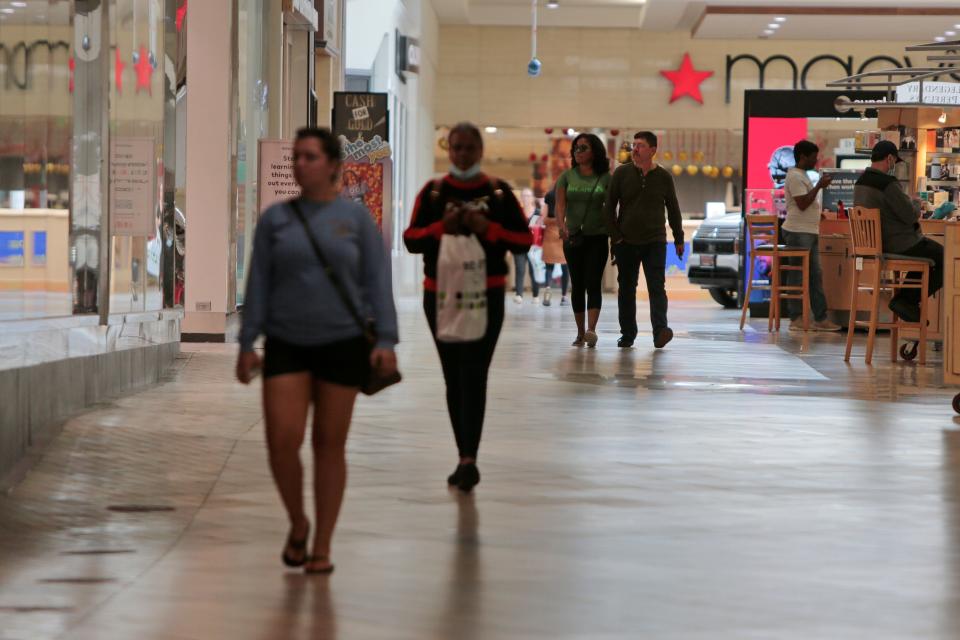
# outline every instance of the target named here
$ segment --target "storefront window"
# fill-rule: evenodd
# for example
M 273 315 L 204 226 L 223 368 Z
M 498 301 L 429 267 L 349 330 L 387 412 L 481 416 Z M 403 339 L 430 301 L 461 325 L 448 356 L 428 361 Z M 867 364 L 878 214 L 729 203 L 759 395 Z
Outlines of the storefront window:
M 74 15 L 72 2 L 65 0 L 34 0 L 23 3 L 12 3 L 0 13 L 0 118 L 0 320 L 65 315 L 71 314 L 69 243 L 72 120 L 73 116 L 73 78 L 71 63 Z
M 237 161 L 236 176 L 237 230 L 236 275 L 237 280 L 236 299 L 237 304 L 242 304 L 245 289 L 246 267 L 249 263 L 255 227 L 258 215 L 257 198 L 258 139 L 267 136 L 268 122 L 268 86 L 265 80 L 266 60 L 266 49 L 263 41 L 265 33 L 264 26 L 269 19 L 264 0 L 239 0 L 238 25 L 238 94 Z
M 111 233 L 112 243 L 110 309 L 112 314 L 163 309 L 161 274 L 163 247 L 161 228 L 163 184 L 164 69 L 161 63 L 165 58 L 164 21 L 163 4 L 149 0 L 114 0 L 110 6 L 111 78 L 110 128 L 111 150 Z

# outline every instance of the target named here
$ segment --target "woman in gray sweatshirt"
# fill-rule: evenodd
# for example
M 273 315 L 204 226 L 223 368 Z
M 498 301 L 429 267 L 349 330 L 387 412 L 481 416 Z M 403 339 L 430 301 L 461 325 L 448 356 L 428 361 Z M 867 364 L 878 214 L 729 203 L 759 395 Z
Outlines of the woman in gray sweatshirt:
M 329 556 L 332 536 L 343 497 L 346 478 L 345 446 L 356 395 L 373 367 L 386 376 L 397 368 L 393 349 L 399 338 L 386 248 L 375 222 L 365 207 L 339 197 L 336 181 L 341 165 L 341 145 L 328 129 L 300 129 L 293 152 L 294 173 L 303 195 L 293 203 L 279 203 L 266 210 L 257 226 L 244 306 L 236 377 L 246 385 L 262 365 L 264 376 L 263 400 L 271 470 L 292 524 L 283 553 L 283 562 L 292 567 L 304 566 L 308 573 L 330 573 L 334 568 Z M 310 526 L 303 504 L 303 470 L 299 456 L 311 402 L 314 406 L 312 442 L 315 459 L 315 523 L 312 552 L 306 552 Z M 374 321 L 378 340 L 371 353 L 364 333 L 323 267 L 297 214 L 297 208 L 356 308 Z M 254 350 L 254 343 L 262 335 L 266 337 L 263 360 Z

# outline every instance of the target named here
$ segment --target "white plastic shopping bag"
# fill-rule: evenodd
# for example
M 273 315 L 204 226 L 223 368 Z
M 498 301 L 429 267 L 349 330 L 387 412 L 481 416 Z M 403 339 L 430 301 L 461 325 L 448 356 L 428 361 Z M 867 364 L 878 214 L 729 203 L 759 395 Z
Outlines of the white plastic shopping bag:
M 485 251 L 476 236 L 444 234 L 441 239 L 437 268 L 437 340 L 444 342 L 465 342 L 479 340 L 485 335 L 487 328 L 487 280 Z

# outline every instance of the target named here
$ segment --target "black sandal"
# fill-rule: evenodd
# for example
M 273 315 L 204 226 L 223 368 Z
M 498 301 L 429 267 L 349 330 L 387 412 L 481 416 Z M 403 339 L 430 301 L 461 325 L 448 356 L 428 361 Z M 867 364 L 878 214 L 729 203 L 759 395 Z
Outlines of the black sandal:
M 303 566 L 309 561 L 310 557 L 306 552 L 309 538 L 310 528 L 308 524 L 307 532 L 303 539 L 299 540 L 293 540 L 292 535 L 288 537 L 282 556 L 282 561 L 287 567 L 294 568 L 298 568 Z M 289 555 L 289 551 L 298 552 L 304 553 L 298 560 Z
M 317 569 L 305 568 L 305 573 L 309 575 L 327 575 L 333 573 L 335 567 L 332 563 L 321 569 Z M 305 564 L 325 560 L 329 561 L 329 556 L 323 555 L 317 556 L 307 556 Z

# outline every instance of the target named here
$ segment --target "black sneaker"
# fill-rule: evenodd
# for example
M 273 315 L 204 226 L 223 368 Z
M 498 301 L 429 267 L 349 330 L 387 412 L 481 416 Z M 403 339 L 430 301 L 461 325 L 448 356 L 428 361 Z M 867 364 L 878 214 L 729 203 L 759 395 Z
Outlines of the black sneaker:
M 466 463 L 459 466 L 459 480 L 457 484 L 460 491 L 468 493 L 480 482 L 480 473 L 475 463 Z
M 633 347 L 635 339 L 626 337 L 627 336 L 623 336 L 618 340 L 617 347 L 624 349 L 628 349 Z
M 447 481 L 449 486 L 455 486 L 459 484 L 463 465 L 459 464 L 453 473 L 448 477 Z
M 920 308 L 918 303 L 913 303 L 900 297 L 894 297 L 889 304 L 888 307 L 895 315 L 905 322 L 912 323 L 919 323 L 921 318 Z
M 654 339 L 655 348 L 660 349 L 666 346 L 673 339 L 674 335 L 673 331 L 669 328 L 665 328 L 658 331 Z

